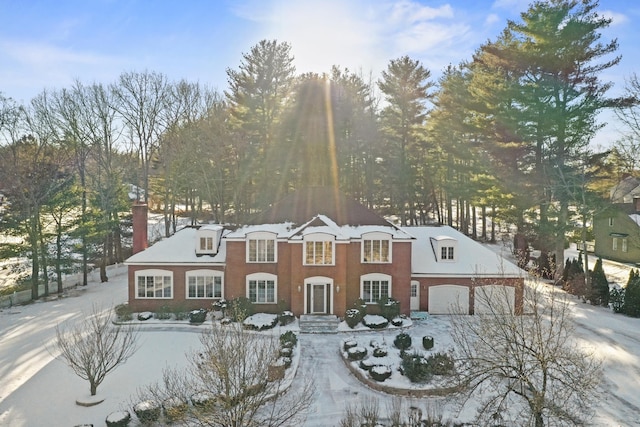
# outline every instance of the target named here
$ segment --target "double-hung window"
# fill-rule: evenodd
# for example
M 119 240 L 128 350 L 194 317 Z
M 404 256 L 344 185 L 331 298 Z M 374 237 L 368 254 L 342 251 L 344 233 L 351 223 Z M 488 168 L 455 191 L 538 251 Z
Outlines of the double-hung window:
M 214 240 L 213 237 L 200 237 L 200 250 L 203 251 L 212 251 L 214 247 L 213 248 L 213 244 Z
M 173 287 L 172 272 L 163 270 L 140 270 L 135 273 L 136 281 L 136 298 L 145 299 L 168 299 L 173 297 Z
M 304 265 L 334 265 L 334 237 L 326 234 L 316 234 L 314 235 L 305 236 L 304 247 Z
M 222 298 L 223 294 L 223 279 L 222 272 L 213 270 L 197 270 L 187 272 L 186 278 L 187 284 L 187 298 L 191 299 L 208 298 Z
M 387 263 L 391 262 L 391 240 L 389 239 L 389 235 L 381 233 L 371 233 L 367 235 L 363 235 L 362 248 L 362 263 Z
M 277 303 L 277 280 L 275 275 L 263 273 L 258 273 L 247 276 L 247 298 L 253 303 Z
M 268 233 L 252 233 L 247 236 L 247 261 L 251 263 L 271 263 L 276 262 L 276 242 L 275 235 Z
M 441 249 L 441 259 L 444 260 L 454 260 L 454 247 L 452 246 L 442 246 Z
M 368 274 L 361 277 L 361 299 L 367 304 L 372 304 L 376 303 L 382 299 L 385 299 L 391 297 L 391 276 L 385 274 L 371 273 L 373 274 Z

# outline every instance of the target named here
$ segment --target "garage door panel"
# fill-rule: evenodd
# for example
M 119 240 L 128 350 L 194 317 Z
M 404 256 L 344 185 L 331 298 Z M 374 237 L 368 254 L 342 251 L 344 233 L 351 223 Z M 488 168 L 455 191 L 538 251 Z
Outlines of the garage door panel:
M 438 285 L 429 287 L 429 308 L 428 310 L 430 314 L 449 314 L 453 313 L 460 314 L 469 314 L 469 288 L 465 286 L 453 285 Z

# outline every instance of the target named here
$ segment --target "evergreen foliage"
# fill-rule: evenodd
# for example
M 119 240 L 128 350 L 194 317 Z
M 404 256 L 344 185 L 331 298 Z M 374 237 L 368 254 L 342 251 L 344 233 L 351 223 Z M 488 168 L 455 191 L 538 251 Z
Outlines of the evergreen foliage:
M 630 272 L 629 278 L 624 293 L 624 300 L 623 313 L 632 317 L 640 317 L 640 274 L 638 270 L 632 269 Z
M 610 296 L 609 284 L 603 269 L 602 263 L 602 259 L 598 258 L 594 267 L 593 271 L 590 272 L 591 276 L 591 293 L 590 300 L 591 304 L 608 307 Z

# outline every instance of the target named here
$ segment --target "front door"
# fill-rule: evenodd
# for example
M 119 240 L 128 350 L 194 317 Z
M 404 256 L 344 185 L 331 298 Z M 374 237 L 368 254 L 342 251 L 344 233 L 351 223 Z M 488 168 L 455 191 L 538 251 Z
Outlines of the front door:
M 412 281 L 411 284 L 410 306 L 410 310 L 413 311 L 419 311 L 420 307 L 419 283 L 418 281 L 417 281 Z
M 311 289 L 310 296 L 311 299 L 310 304 L 312 313 L 327 313 L 326 306 L 326 284 L 311 283 L 310 285 Z

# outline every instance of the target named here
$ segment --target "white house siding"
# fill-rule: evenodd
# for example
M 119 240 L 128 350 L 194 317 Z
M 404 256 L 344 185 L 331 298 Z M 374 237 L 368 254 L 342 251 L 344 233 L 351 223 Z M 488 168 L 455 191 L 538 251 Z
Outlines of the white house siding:
M 457 285 L 437 285 L 429 287 L 429 303 L 428 312 L 431 314 L 449 314 L 453 313 L 460 314 L 469 314 L 469 287 Z

